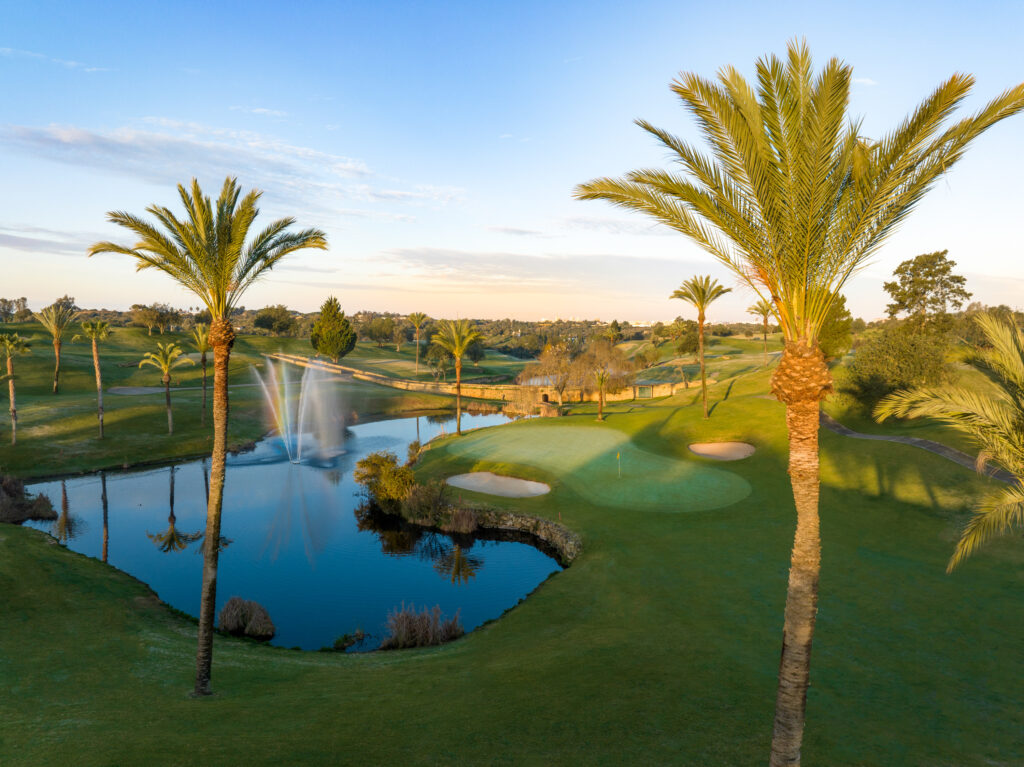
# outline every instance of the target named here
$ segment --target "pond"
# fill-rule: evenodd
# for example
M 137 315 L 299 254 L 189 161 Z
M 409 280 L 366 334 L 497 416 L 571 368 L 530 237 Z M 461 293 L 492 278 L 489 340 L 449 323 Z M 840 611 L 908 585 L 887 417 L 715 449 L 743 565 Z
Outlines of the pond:
M 438 605 L 446 616 L 458 612 L 467 631 L 501 615 L 561 567 L 555 559 L 532 545 L 512 540 L 485 540 L 486 536 L 451 536 L 360 514 L 361 497 L 352 476 L 356 461 L 372 451 L 391 450 L 404 459 L 410 442 L 454 431 L 454 416 L 395 419 L 355 425 L 345 430 L 342 452 L 325 459 L 292 463 L 280 438 L 263 439 L 253 451 L 228 457 L 221 533 L 229 542 L 219 558 L 217 611 L 233 595 L 265 605 L 278 631 L 271 644 L 308 649 L 330 646 L 338 636 L 361 629 L 371 635 L 358 649 L 374 649 L 384 637 L 387 614 L 404 603 L 419 608 Z M 30 485 L 30 492 L 47 494 L 62 517 L 55 523 L 27 523 L 51 533 L 72 550 L 107 561 L 151 586 L 165 603 L 198 616 L 202 563 L 199 536 L 205 529 L 208 459 L 145 470 L 104 473 Z M 463 430 L 505 423 L 505 415 L 462 415 Z

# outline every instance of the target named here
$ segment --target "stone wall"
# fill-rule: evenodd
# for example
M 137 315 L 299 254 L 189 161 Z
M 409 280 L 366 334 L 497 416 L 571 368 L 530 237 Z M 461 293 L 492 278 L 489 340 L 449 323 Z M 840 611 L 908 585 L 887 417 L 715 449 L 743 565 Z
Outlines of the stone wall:
M 455 382 L 416 381 L 394 378 L 323 360 L 282 353 L 267 356 L 303 367 L 314 367 L 330 372 L 350 375 L 355 379 L 383 385 L 402 390 L 432 393 L 454 396 L 456 387 Z M 506 401 L 514 401 L 516 392 L 525 388 L 535 391 L 537 403 L 558 401 L 557 392 L 550 387 L 542 386 L 521 387 L 515 384 L 493 384 L 477 381 L 462 383 L 462 397 Z M 674 394 L 681 385 L 673 383 L 659 383 L 650 385 L 632 384 L 617 392 L 607 392 L 605 398 L 606 402 L 631 401 L 637 399 L 665 397 Z M 577 402 L 594 402 L 598 400 L 598 392 L 572 388 L 563 392 L 563 400 L 568 403 Z

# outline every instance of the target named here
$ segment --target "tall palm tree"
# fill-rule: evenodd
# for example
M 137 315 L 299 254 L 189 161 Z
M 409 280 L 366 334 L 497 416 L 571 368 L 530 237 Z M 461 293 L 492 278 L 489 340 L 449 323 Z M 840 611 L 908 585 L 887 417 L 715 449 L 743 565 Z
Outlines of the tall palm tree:
M 61 349 L 64 335 L 78 315 L 77 311 L 63 302 L 57 302 L 39 311 L 34 316 L 52 336 L 55 356 L 55 363 L 53 389 L 53 394 L 58 394 Z
M 769 323 L 769 319 L 774 311 L 771 302 L 762 298 L 748 308 L 747 313 L 755 315 L 761 318 L 763 325 L 763 332 L 764 366 L 768 367 L 768 360 L 767 339 Z
M 257 205 L 261 192 L 252 190 L 242 198 L 235 178 L 226 178 L 215 207 L 194 179 L 190 190 L 179 184 L 178 191 L 187 216 L 180 221 L 169 208 L 153 205 L 146 209 L 158 224 L 124 212 L 111 212 L 108 219 L 135 234 L 139 241 L 133 246 L 102 242 L 90 247 L 89 256 L 110 251 L 135 257 L 139 269 L 153 268 L 164 272 L 199 298 L 211 314 L 209 340 L 214 354 L 213 415 L 214 435 L 207 513 L 195 683 L 195 695 L 210 695 L 217 565 L 222 538 L 220 534 L 228 424 L 228 365 L 235 334 L 229 317 L 247 288 L 290 253 L 305 248 L 327 249 L 326 235 L 318 229 L 290 231 L 295 219 L 279 219 L 250 239 L 250 229 L 259 212 Z
M 102 380 L 98 348 L 98 342 L 108 339 L 111 330 L 108 322 L 97 320 L 95 321 L 85 321 L 81 323 L 82 334 L 73 336 L 72 342 L 76 342 L 84 337 L 90 340 L 91 344 L 96 382 L 98 402 L 98 412 L 99 438 L 102 439 L 104 435 L 104 417 Z
M 962 157 L 969 144 L 989 126 L 1024 109 L 1024 83 L 1004 92 L 973 115 L 950 123 L 949 119 L 973 86 L 973 77 L 957 73 L 939 86 L 905 121 L 873 144 L 859 134 L 861 123 L 847 115 L 852 68 L 834 58 L 816 75 L 805 43 L 790 42 L 785 61 L 772 55 L 758 60 L 754 87 L 732 66 L 721 70 L 716 81 L 684 73 L 671 86 L 698 123 L 711 151 L 704 154 L 678 137 L 642 121 L 638 124 L 668 148 L 681 171 L 637 170 L 620 179 L 597 179 L 576 188 L 581 199 L 601 199 L 647 215 L 691 239 L 738 275 L 761 298 L 773 301 L 785 343 L 782 359 L 773 374 L 772 392 L 785 404 L 790 443 L 789 471 L 798 515 L 789 578 L 770 764 L 799 764 L 820 571 L 818 422 L 820 401 L 832 390 L 832 379 L 816 340 L 832 301 L 850 276 L 874 254 L 936 181 Z
M 991 381 L 992 388 L 960 385 L 940 387 L 921 387 L 894 393 L 882 398 L 873 413 L 880 422 L 892 416 L 904 418 L 929 417 L 949 425 L 971 438 L 979 447 L 978 470 L 984 473 L 991 463 L 1013 477 L 1008 486 L 992 491 L 977 502 L 975 514 L 963 531 L 947 569 L 950 573 L 988 539 L 1024 526 L 1024 333 L 1011 319 L 981 312 L 975 318 L 991 348 L 977 350 L 965 360 Z
M 433 343 L 449 353 L 454 359 L 456 378 L 457 410 L 457 434 L 461 436 L 461 381 L 462 359 L 473 342 L 482 337 L 480 333 L 471 326 L 468 320 L 460 319 L 458 320 L 444 320 L 439 323 L 439 329 L 432 339 Z
M 207 354 L 210 350 L 209 335 L 209 329 L 207 325 L 199 322 L 193 330 L 192 334 L 193 344 L 200 355 L 200 360 L 202 368 L 202 401 L 201 424 L 205 426 L 205 421 L 207 405 Z
M 181 357 L 183 352 L 176 342 L 169 342 L 165 344 L 158 342 L 158 351 L 146 353 L 143 360 L 139 364 L 140 368 L 148 364 L 159 369 L 162 375 L 161 381 L 164 385 L 169 435 L 173 434 L 173 422 L 170 391 L 171 373 L 173 369 L 186 365 L 195 365 L 194 361 L 188 358 Z
M 672 293 L 671 298 L 680 299 L 694 306 L 698 313 L 698 355 L 700 370 L 703 410 L 703 417 L 708 420 L 709 414 L 707 392 L 704 344 L 706 317 L 706 311 L 709 305 L 726 293 L 731 292 L 731 288 L 726 288 L 709 276 L 695 276 L 685 281 Z
M 414 336 L 416 347 L 416 362 L 415 371 L 418 376 L 419 359 L 420 355 L 420 332 L 421 328 L 428 319 L 427 315 L 421 312 L 415 312 L 408 315 L 408 320 L 414 328 Z
M 14 369 L 14 356 L 31 353 L 30 346 L 25 339 L 16 334 L 5 333 L 0 335 L 0 352 L 6 356 L 6 377 L 8 382 L 9 404 L 9 411 L 11 422 L 11 444 L 16 445 L 17 423 L 16 392 Z

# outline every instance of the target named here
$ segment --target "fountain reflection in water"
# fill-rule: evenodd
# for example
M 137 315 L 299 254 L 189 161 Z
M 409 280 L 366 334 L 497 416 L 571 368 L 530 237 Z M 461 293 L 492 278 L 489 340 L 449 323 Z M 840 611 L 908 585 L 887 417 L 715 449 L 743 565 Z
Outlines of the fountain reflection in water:
M 254 367 L 253 372 L 263 391 L 269 418 L 277 430 L 289 462 L 297 464 L 307 461 L 319 464 L 329 464 L 344 451 L 344 430 L 340 398 L 330 391 L 328 384 L 335 378 L 322 370 L 312 367 L 305 367 L 299 383 L 298 397 L 293 397 L 294 383 L 287 363 L 266 358 L 266 373 L 262 377 Z

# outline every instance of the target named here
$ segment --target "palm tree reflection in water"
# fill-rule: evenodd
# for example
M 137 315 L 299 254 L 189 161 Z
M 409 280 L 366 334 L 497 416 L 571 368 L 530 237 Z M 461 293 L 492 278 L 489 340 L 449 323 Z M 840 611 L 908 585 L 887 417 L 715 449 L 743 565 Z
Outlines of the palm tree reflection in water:
M 62 545 L 67 546 L 68 542 L 83 533 L 85 529 L 84 523 L 81 519 L 70 514 L 66 483 L 63 479 L 61 485 L 61 512 L 51 529 L 51 535 Z
M 168 518 L 168 529 L 161 533 L 147 533 L 147 536 L 162 553 L 181 552 L 192 543 L 200 540 L 203 536 L 202 532 L 190 533 L 184 533 L 177 530 L 174 509 L 174 480 L 176 468 L 172 466 L 170 470 L 169 493 L 169 504 L 170 512 Z

